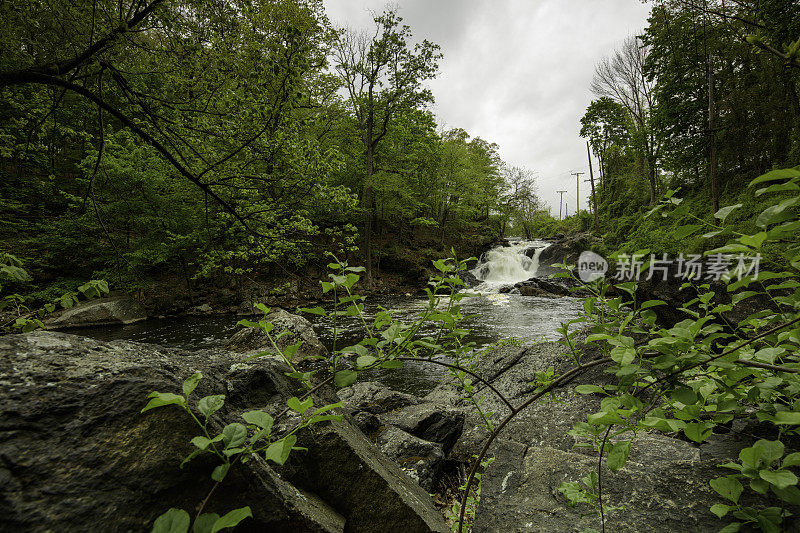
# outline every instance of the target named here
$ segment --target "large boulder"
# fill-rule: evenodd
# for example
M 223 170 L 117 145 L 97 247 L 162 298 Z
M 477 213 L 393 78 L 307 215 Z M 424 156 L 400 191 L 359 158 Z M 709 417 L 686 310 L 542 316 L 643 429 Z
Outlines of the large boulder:
M 602 396 L 576 394 L 573 386 L 580 384 L 611 385 L 613 378 L 598 366 L 577 377 L 568 385 L 519 412 L 506 426 L 489 450 L 488 457 L 495 458 L 483 474 L 481 498 L 473 527 L 473 532 L 552 531 L 582 531 L 589 528 L 600 529 L 597 517 L 587 505 L 572 508 L 558 489 L 563 482 L 577 481 L 597 467 L 597 455 L 576 446 L 576 439 L 567 433 L 575 423 L 586 420 L 586 416 L 599 410 Z M 709 480 L 731 472 L 717 465 L 738 459 L 738 451 L 754 442 L 749 438 L 713 434 L 702 446 L 655 432 L 641 432 L 634 441 L 628 463 L 615 474 L 603 467 L 603 493 L 606 507 L 625 506 L 625 511 L 608 511 L 606 531 L 695 531 L 720 530 L 730 519 L 720 520 L 708 510 L 723 499 L 709 486 Z M 489 351 L 477 364 L 477 373 L 487 379 L 514 405 L 520 405 L 532 396 L 536 387 L 531 381 L 536 373 L 552 367 L 557 375 L 571 368 L 570 356 L 562 344 L 547 342 L 524 347 L 508 346 Z M 450 455 L 476 453 L 484 446 L 488 432 L 468 419 L 463 432 Z M 489 389 L 476 384 L 477 394 L 486 396 L 481 408 L 495 414 L 495 424 L 509 413 L 508 407 Z M 443 384 L 428 397 L 462 406 L 451 384 Z M 586 362 L 597 356 L 596 349 L 584 346 L 580 334 L 575 340 Z M 752 428 L 740 430 L 734 427 L 735 436 L 757 433 Z M 765 503 L 749 501 L 744 494 L 741 501 L 747 505 Z
M 56 313 L 44 319 L 45 328 L 54 330 L 83 327 L 130 324 L 147 319 L 146 309 L 137 301 L 127 296 L 115 296 L 106 298 L 101 298 L 80 302 L 72 307 Z
M 543 249 L 539 256 L 539 265 L 536 273 L 537 277 L 545 277 L 563 271 L 563 268 L 554 265 L 566 264 L 568 266 L 576 264 L 581 252 L 589 250 L 599 242 L 598 238 L 588 233 L 582 233 L 565 236 L 555 241 Z
M 276 327 L 269 333 L 274 339 L 284 331 L 289 331 L 275 342 L 282 351 L 288 346 L 301 342 L 300 349 L 294 354 L 294 362 L 299 361 L 308 356 L 327 356 L 328 352 L 326 348 L 317 337 L 310 322 L 303 317 L 289 313 L 284 310 L 280 309 L 267 315 L 265 320 L 272 323 Z M 272 344 L 264 333 L 258 328 L 245 327 L 231 337 L 225 345 L 224 349 L 235 352 L 244 353 L 259 351 L 274 351 Z
M 123 341 L 105 343 L 62 333 L 38 332 L 0 337 L 0 531 L 147 531 L 157 516 L 173 506 L 194 513 L 213 485 L 209 475 L 216 462 L 209 456 L 199 456 L 181 469 L 177 467 L 193 448 L 189 442 L 200 430 L 184 411 L 172 405 L 140 413 L 151 390 L 180 393 L 182 380 L 199 370 L 204 376 L 192 398 L 213 394 L 226 394 L 226 404 L 210 421 L 212 432 L 239 418 L 244 411 L 262 408 L 275 415 L 286 406 L 286 399 L 299 394 L 296 383 L 285 376 L 288 366 L 267 357 L 241 364 L 242 356 L 218 350 L 188 352 Z M 242 523 L 237 531 L 326 532 L 391 530 L 399 522 L 408 531 L 446 531 L 446 526 L 427 494 L 385 457 L 347 419 L 341 423 L 322 423 L 299 435 L 307 452 L 295 451 L 290 458 L 303 468 L 317 473 L 315 482 L 303 485 L 279 473 L 272 464 L 257 458 L 244 464 L 236 463 L 204 509 L 221 514 L 248 504 L 255 517 Z M 336 400 L 332 391 L 322 387 L 315 394 L 315 406 Z M 352 488 L 363 483 L 369 493 L 360 504 L 353 502 Z M 371 515 L 364 508 L 378 500 L 382 512 Z

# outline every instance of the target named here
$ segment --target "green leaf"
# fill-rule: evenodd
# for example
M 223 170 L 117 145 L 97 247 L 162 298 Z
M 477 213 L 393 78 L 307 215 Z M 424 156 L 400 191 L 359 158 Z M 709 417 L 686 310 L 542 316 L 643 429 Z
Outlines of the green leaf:
M 657 306 L 666 305 L 666 304 L 667 303 L 662 300 L 650 300 L 643 302 L 640 307 L 642 310 Z
M 383 361 L 380 366 L 383 368 L 388 369 L 395 369 L 402 368 L 403 366 L 403 361 L 397 360 L 386 360 L 388 361 Z
M 710 510 L 714 514 L 719 518 L 722 518 L 730 511 L 731 507 L 727 505 L 721 504 L 716 504 L 711 506 Z
M 215 513 L 204 513 L 197 518 L 194 523 L 192 529 L 193 533 L 210 533 L 213 527 L 214 523 L 219 519 L 219 515 Z
M 288 407 L 297 412 L 301 414 L 305 413 L 309 408 L 313 406 L 313 398 L 309 397 L 305 400 L 301 402 L 297 397 L 291 397 L 287 402 Z
M 691 405 L 696 403 L 698 398 L 697 395 L 693 389 L 687 387 L 683 387 L 674 391 L 672 394 L 672 398 L 677 401 L 686 405 Z
M 184 405 L 186 400 L 183 396 L 178 395 L 171 393 L 165 393 L 153 392 L 147 397 L 151 398 L 147 405 L 139 412 L 143 413 L 151 409 L 167 405 Z
M 788 467 L 800 465 L 800 452 L 795 452 L 788 455 L 783 459 L 782 463 L 782 467 L 786 468 Z
M 789 169 L 781 169 L 773 170 L 756 178 L 750 182 L 749 186 L 771 181 L 787 180 L 800 177 L 800 171 L 791 168 Z
M 627 365 L 631 363 L 635 359 L 636 355 L 636 351 L 634 348 L 619 346 L 611 350 L 610 354 L 610 358 L 621 365 Z
M 795 486 L 790 486 L 786 488 L 781 489 L 773 485 L 771 488 L 773 492 L 781 498 L 781 499 L 790 503 L 793 505 L 800 505 L 800 489 Z
M 734 477 L 729 476 L 714 479 L 709 482 L 711 486 L 718 494 L 734 503 L 738 503 L 739 498 L 743 490 L 741 483 Z
M 212 480 L 220 482 L 225 478 L 232 463 L 227 462 L 217 466 L 213 471 L 211 475 Z
M 672 234 L 675 239 L 680 240 L 684 239 L 696 231 L 702 228 L 702 225 L 691 225 L 687 225 L 681 226 L 675 229 Z
M 377 358 L 373 356 L 369 355 L 363 355 L 358 357 L 356 361 L 356 365 L 360 368 L 365 368 L 370 366 L 376 362 Z
M 595 385 L 579 385 L 574 388 L 576 393 L 583 394 L 590 394 L 597 393 L 606 394 L 606 391 L 602 387 Z
M 696 442 L 701 443 L 711 435 L 714 423 L 694 422 L 687 423 L 683 433 L 690 439 Z
M 797 476 L 793 473 L 787 470 L 780 470 L 774 471 L 765 469 L 759 471 L 759 477 L 780 489 L 784 489 L 790 486 L 794 486 L 797 484 L 798 480 Z
M 771 206 L 764 210 L 756 219 L 756 225 L 762 228 L 764 228 L 772 224 L 784 222 L 793 216 L 785 211 L 800 202 L 800 196 L 795 196 L 795 197 L 787 199 L 776 205 Z
M 607 458 L 607 466 L 614 472 L 620 469 L 627 461 L 630 450 L 631 441 L 627 440 L 614 444 L 609 452 Z
M 294 435 L 289 435 L 273 443 L 269 446 L 265 452 L 265 458 L 274 462 L 282 466 L 288 458 L 292 448 L 297 441 L 297 437 Z
M 211 395 L 201 398 L 198 404 L 198 408 L 203 415 L 207 418 L 209 417 L 223 407 L 225 399 L 225 395 Z
M 736 204 L 731 206 L 727 206 L 720 209 L 715 213 L 714 217 L 719 220 L 723 221 L 729 216 L 731 212 L 740 207 L 744 204 Z
M 243 444 L 247 437 L 247 430 L 245 426 L 239 423 L 232 423 L 227 425 L 226 425 L 222 432 L 223 440 L 226 448 L 234 448 Z
M 196 436 L 189 441 L 200 450 L 204 451 L 208 448 L 212 441 L 208 438 L 204 436 Z
M 202 378 L 202 373 L 198 372 L 189 377 L 183 383 L 182 388 L 184 395 L 188 397 L 195 389 Z
M 249 506 L 231 511 L 223 516 L 216 522 L 211 530 L 211 533 L 216 533 L 224 529 L 234 527 L 239 524 L 242 520 L 253 516 Z
M 337 386 L 341 388 L 349 386 L 353 384 L 357 379 L 357 372 L 350 370 L 342 370 L 337 372 L 334 376 L 334 381 Z
M 260 410 L 255 410 L 243 413 L 242 417 L 247 423 L 255 425 L 269 432 L 274 424 L 274 420 L 272 416 Z
M 761 232 L 754 235 L 744 235 L 739 238 L 739 241 L 743 244 L 757 249 L 761 247 L 762 244 L 767 237 L 767 232 Z
M 152 533 L 184 533 L 188 532 L 190 524 L 190 518 L 188 513 L 181 509 L 171 508 L 156 519 L 153 526 Z
M 774 417 L 773 423 L 780 425 L 800 425 L 800 412 L 778 411 Z

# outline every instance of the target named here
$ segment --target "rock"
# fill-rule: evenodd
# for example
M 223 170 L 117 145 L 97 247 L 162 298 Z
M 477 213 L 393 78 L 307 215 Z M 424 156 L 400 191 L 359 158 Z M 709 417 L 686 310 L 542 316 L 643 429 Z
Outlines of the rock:
M 433 492 L 440 473 L 444 456 L 442 446 L 416 437 L 396 427 L 388 427 L 379 434 L 377 441 L 379 449 L 391 459 L 428 493 Z
M 111 531 L 149 531 L 155 518 L 173 506 L 192 512 L 214 484 L 208 476 L 218 461 L 202 455 L 179 470 L 180 461 L 193 450 L 189 440 L 199 432 L 195 423 L 178 407 L 168 406 L 140 413 L 151 390 L 179 393 L 184 378 L 199 370 L 204 376 L 192 398 L 213 394 L 226 394 L 226 405 L 210 421 L 212 432 L 240 418 L 240 412 L 262 408 L 277 415 L 289 397 L 298 395 L 297 384 L 285 376 L 287 365 L 264 357 L 244 364 L 238 355 L 218 350 L 188 352 L 122 341 L 106 343 L 56 332 L 0 336 L 0 531 L 88 531 L 100 529 Z M 276 471 L 274 464 L 258 459 L 234 465 L 221 486 L 209 500 L 205 511 L 222 514 L 248 504 L 255 516 L 241 526 L 246 531 L 309 532 L 386 531 L 401 523 L 405 531 L 445 531 L 447 527 L 428 496 L 370 443 L 345 417 L 343 423 L 322 423 L 298 435 L 307 452 L 295 451 L 290 458 L 301 468 L 315 473 L 314 482 L 302 485 Z M 314 394 L 316 406 L 336 400 L 332 391 L 323 387 Z
M 460 273 L 459 275 L 462 280 L 468 288 L 473 288 L 482 283 L 471 271 L 467 270 Z
M 472 532 L 563 531 L 582 531 L 589 528 L 600 529 L 598 517 L 585 506 L 568 507 L 566 499 L 557 491 L 562 482 L 577 481 L 598 466 L 596 457 L 544 446 L 521 447 L 519 443 L 503 441 L 495 452 L 496 459 L 483 477 L 482 495 Z M 721 521 L 708 510 L 711 505 L 723 501 L 709 486 L 708 480 L 723 474 L 714 462 L 702 462 L 691 454 L 692 444 L 679 441 L 686 451 L 659 461 L 652 456 L 664 457 L 660 442 L 646 443 L 639 455 L 645 459 L 642 463 L 630 458 L 627 464 L 615 474 L 603 468 L 603 493 L 607 507 L 625 505 L 625 510 L 606 511 L 606 530 L 623 532 L 654 531 L 718 531 L 729 521 Z
M 440 444 L 445 452 L 449 451 L 461 435 L 464 425 L 465 416 L 463 411 L 456 409 L 443 407 L 432 403 L 423 403 L 417 405 L 413 405 L 384 414 L 380 418 L 385 424 L 393 426 L 424 440 Z
M 212 313 L 213 309 L 211 305 L 207 303 L 191 308 L 188 312 L 189 314 L 200 315 L 206 315 Z
M 347 518 L 345 531 L 356 533 L 382 533 L 386 531 L 443 532 L 449 531 L 441 514 L 436 510 L 428 493 L 409 476 L 400 474 L 398 467 L 355 427 L 345 419 L 342 423 L 312 426 L 300 434 L 296 445 L 309 448 L 302 456 L 298 455 L 291 459 L 280 472 L 297 486 L 319 495 Z
M 275 343 L 283 351 L 287 346 L 301 342 L 301 346 L 293 358 L 293 362 L 300 361 L 306 357 L 327 356 L 328 352 L 324 345 L 318 339 L 311 324 L 307 319 L 281 309 L 268 314 L 265 319 L 274 324 L 274 328 L 269 334 L 274 338 L 286 329 L 291 333 L 282 337 Z M 273 350 L 270 342 L 261 330 L 256 328 L 244 328 L 231 337 L 228 342 L 224 345 L 224 349 L 235 352 L 244 353 L 262 350 Z
M 353 386 L 338 390 L 338 396 L 346 406 L 356 411 L 365 411 L 374 414 L 379 414 L 420 403 L 420 399 L 408 394 L 395 391 L 378 382 L 357 382 Z
M 200 431 L 181 409 L 171 406 L 139 414 L 150 391 L 180 392 L 182 379 L 199 369 L 204 375 L 196 396 L 233 391 L 213 425 L 219 425 L 236 411 L 261 407 L 265 398 L 278 394 L 286 381 L 276 363 L 254 362 L 234 371 L 240 358 L 223 352 L 199 352 L 194 354 L 125 342 L 102 343 L 62 333 L 38 332 L 25 335 L 0 336 L 0 454 L 3 460 L 0 470 L 0 529 L 48 531 L 97 531 L 99 523 L 107 531 L 149 531 L 155 518 L 172 506 L 192 511 L 213 486 L 208 475 L 215 464 L 208 456 L 195 459 L 182 470 L 177 467 L 192 448 L 188 441 Z M 313 494 L 303 494 L 282 479 L 261 459 L 231 468 L 223 491 L 217 491 L 206 509 L 221 514 L 248 504 L 254 515 L 247 528 L 281 531 L 343 531 L 344 518 Z M 258 390 L 246 387 L 256 381 L 260 384 Z
M 577 421 L 585 421 L 587 415 L 599 410 L 602 395 L 582 395 L 574 392 L 574 386 L 581 384 L 608 385 L 614 381 L 600 366 L 576 377 L 569 386 L 557 389 L 551 399 L 534 403 L 511 420 L 490 449 L 488 456 L 496 458 L 483 475 L 482 494 L 473 528 L 473 532 L 550 531 L 581 531 L 589 528 L 600 529 L 598 520 L 586 504 L 572 508 L 558 490 L 562 482 L 578 481 L 597 466 L 596 454 L 574 447 L 576 440 L 567 433 Z M 711 505 L 724 502 L 709 486 L 709 480 L 731 472 L 716 466 L 737 458 L 740 450 L 753 442 L 714 435 L 702 447 L 656 432 L 640 432 L 633 443 L 627 465 L 614 474 L 603 467 L 603 499 L 607 507 L 625 505 L 625 511 L 607 511 L 607 531 L 641 531 L 644 524 L 648 531 L 695 531 L 720 530 L 730 519 L 720 520 L 709 511 Z M 526 347 L 505 346 L 489 352 L 478 362 L 477 372 L 487 379 L 516 406 L 531 396 L 535 387 L 529 382 L 535 373 L 553 367 L 557 376 L 572 366 L 565 347 L 557 343 L 548 342 Z M 478 393 L 487 395 L 482 407 L 496 413 L 496 422 L 510 411 L 490 390 L 483 388 Z M 580 335 L 575 339 L 585 362 L 597 356 L 596 349 L 586 348 Z M 463 456 L 464 434 L 453 449 Z M 472 443 L 473 454 L 484 441 Z M 465 428 L 465 435 L 475 436 Z
M 567 236 L 557 240 L 541 251 L 539 258 L 539 266 L 537 272 L 537 277 L 545 277 L 563 271 L 563 269 L 552 265 L 560 265 L 565 262 L 567 266 L 576 264 L 580 253 L 591 248 L 598 243 L 599 239 L 588 233 L 581 233 Z
M 516 286 L 520 294 L 524 296 L 532 296 L 548 298 L 556 298 L 560 296 L 550 292 L 544 289 L 536 283 L 526 283 L 524 284 L 520 284 Z
M 45 328 L 54 330 L 81 327 L 130 324 L 147 319 L 146 310 L 138 301 L 126 296 L 104 297 L 81 302 L 68 309 L 56 313 L 44 319 Z

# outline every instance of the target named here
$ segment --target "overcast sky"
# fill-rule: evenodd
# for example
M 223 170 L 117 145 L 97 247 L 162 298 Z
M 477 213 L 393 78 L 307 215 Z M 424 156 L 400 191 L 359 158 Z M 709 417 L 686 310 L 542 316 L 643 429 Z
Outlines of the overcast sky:
M 569 173 L 588 170 L 585 140 L 579 136 L 580 120 L 592 98 L 589 86 L 596 62 L 613 51 L 627 35 L 639 33 L 645 27 L 650 5 L 636 0 L 401 0 L 395 4 L 417 40 L 427 39 L 440 45 L 444 55 L 437 78 L 428 83 L 436 99 L 434 110 L 440 123 L 447 128 L 460 127 L 500 146 L 500 155 L 508 164 L 526 167 L 537 173 L 539 196 L 558 212 L 558 189 L 568 190 L 564 197 L 571 214 L 575 211 L 576 179 Z M 374 28 L 370 11 L 380 12 L 387 4 L 385 0 L 324 0 L 328 15 L 334 24 L 363 28 Z M 581 182 L 581 208 L 585 210 L 590 184 Z

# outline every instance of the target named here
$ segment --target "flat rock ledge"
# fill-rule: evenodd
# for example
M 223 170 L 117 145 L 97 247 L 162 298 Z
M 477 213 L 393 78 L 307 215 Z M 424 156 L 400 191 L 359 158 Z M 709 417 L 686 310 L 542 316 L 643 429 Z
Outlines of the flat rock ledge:
M 586 415 L 599 411 L 601 395 L 579 395 L 572 390 L 577 384 L 610 384 L 609 376 L 595 367 L 556 392 L 554 400 L 537 402 L 512 419 L 489 450 L 488 457 L 496 458 L 483 475 L 482 494 L 472 529 L 473 533 L 520 532 L 579 532 L 588 529 L 600 530 L 599 520 L 588 505 L 571 507 L 558 489 L 562 482 L 578 481 L 597 467 L 597 455 L 574 447 L 575 439 L 567 433 L 577 421 L 586 421 Z M 606 510 L 606 531 L 631 532 L 717 531 L 733 520 L 730 516 L 720 520 L 708 510 L 713 504 L 726 502 L 708 485 L 710 479 L 732 472 L 717 465 L 736 459 L 740 450 L 753 444 L 757 438 L 776 438 L 771 426 L 735 423 L 728 433 L 713 435 L 701 445 L 656 432 L 639 433 L 633 443 L 627 464 L 615 474 L 603 467 L 603 493 L 606 507 L 624 506 L 624 510 Z M 563 346 L 553 341 L 523 347 L 507 346 L 488 352 L 478 364 L 477 372 L 507 396 L 514 405 L 519 405 L 532 395 L 534 387 L 530 383 L 535 373 L 553 367 L 557 375 L 572 367 Z M 463 432 L 451 452 L 465 458 L 478 452 L 486 441 L 487 431 L 481 427 L 474 415 L 468 415 Z M 441 405 L 466 407 L 452 385 L 444 382 L 425 399 Z M 486 394 L 485 407 L 499 421 L 510 411 L 489 389 L 479 389 L 479 394 Z M 741 498 L 744 505 L 768 506 L 776 503 L 756 500 L 755 493 L 746 489 Z M 584 347 L 585 361 L 595 357 L 591 350 Z M 800 531 L 796 523 L 788 525 L 788 531 Z M 796 517 L 800 509 L 791 509 Z

